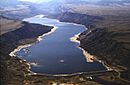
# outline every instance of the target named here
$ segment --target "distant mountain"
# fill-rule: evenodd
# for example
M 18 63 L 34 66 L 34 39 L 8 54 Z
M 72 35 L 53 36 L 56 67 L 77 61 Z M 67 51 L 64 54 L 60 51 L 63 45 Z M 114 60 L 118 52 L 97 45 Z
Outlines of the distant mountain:
M 36 7 L 37 9 L 45 12 L 46 13 L 53 13 L 51 14 L 56 13 L 61 13 L 62 11 L 63 6 L 66 4 L 89 4 L 89 2 L 82 0 L 51 0 L 51 1 L 40 3 L 35 5 L 35 9 Z
M 117 4 L 124 5 L 124 3 L 130 3 L 130 0 L 63 0 L 65 3 L 74 4 L 92 4 L 105 5 Z M 61 0 L 59 0 L 61 1 L 63 1 Z M 56 0 L 54 0 L 54 1 L 55 1 Z
M 126 3 L 130 3 L 130 0 L 101 0 L 97 2 L 97 4 L 104 5 L 108 5 L 115 4 L 124 5 Z
M 0 0 L 0 7 L 6 7 L 15 6 L 20 3 L 18 0 Z
M 10 7 L 14 7 L 18 8 L 16 6 L 21 4 L 22 5 L 27 6 L 32 10 L 36 9 L 34 10 L 45 13 L 60 13 L 64 11 L 64 7 L 63 6 L 67 4 L 77 5 L 81 4 L 80 5 L 88 4 L 103 5 L 119 5 L 117 4 L 122 5 L 130 5 L 130 0 L 48 0 L 48 2 L 42 2 L 41 0 L 41 3 L 34 3 L 25 1 L 13 0 L 0 0 L 0 8 L 8 7 L 10 10 Z

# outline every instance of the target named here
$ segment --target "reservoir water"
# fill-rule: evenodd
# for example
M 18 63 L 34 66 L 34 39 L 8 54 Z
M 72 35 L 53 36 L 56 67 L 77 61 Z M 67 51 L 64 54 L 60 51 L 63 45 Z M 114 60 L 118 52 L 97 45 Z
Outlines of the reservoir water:
M 47 74 L 70 74 L 74 73 L 85 72 L 96 71 L 105 70 L 105 67 L 100 63 L 96 61 L 92 62 L 87 62 L 82 50 L 78 48 L 79 44 L 80 43 L 73 42 L 69 39 L 72 37 L 77 34 L 82 32 L 86 30 L 86 28 L 85 27 L 81 25 L 77 25 L 72 23 L 59 22 L 58 20 L 46 18 L 44 17 L 37 16 L 33 17 L 25 19 L 23 20 L 32 23 L 36 23 L 44 25 L 53 26 L 57 27 L 57 29 L 52 33 L 43 37 L 41 41 L 31 46 L 26 48 L 23 48 L 15 54 L 18 56 L 28 61 L 29 62 L 34 63 L 36 63 L 31 65 L 31 71 L 38 73 Z

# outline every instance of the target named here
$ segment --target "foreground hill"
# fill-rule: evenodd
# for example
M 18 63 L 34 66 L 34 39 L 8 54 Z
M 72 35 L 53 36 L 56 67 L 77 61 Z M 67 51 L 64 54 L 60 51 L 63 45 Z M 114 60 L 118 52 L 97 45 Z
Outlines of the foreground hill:
M 1 29 L 0 27 L 1 32 L 0 39 L 0 49 L 1 47 L 0 53 L 1 57 L 0 55 L 1 62 L 0 60 L 1 66 L 1 70 L 2 68 L 1 75 L 0 79 L 1 79 L 0 83 L 3 85 L 5 84 L 10 85 L 24 85 L 20 83 L 23 83 L 23 78 L 26 72 L 28 72 L 28 64 L 27 66 L 26 62 L 20 63 L 19 58 L 15 57 L 8 56 L 10 55 L 8 54 L 20 45 L 22 45 L 30 43 L 34 43 L 37 39 L 37 37 L 41 35 L 50 31 L 51 31 L 52 27 L 48 26 L 45 26 L 37 24 L 30 23 L 16 20 L 10 19 L 6 17 L 1 17 L 2 23 L 0 23 Z M 19 77 L 20 75 L 20 79 Z

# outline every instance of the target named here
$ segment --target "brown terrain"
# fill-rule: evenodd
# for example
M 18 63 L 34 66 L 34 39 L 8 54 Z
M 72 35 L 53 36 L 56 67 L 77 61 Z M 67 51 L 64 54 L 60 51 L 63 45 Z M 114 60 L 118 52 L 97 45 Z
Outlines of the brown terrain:
M 112 7 L 111 9 L 107 7 L 90 7 L 91 8 L 90 10 L 88 6 L 76 6 L 70 4 L 66 6 L 69 11 L 57 16 L 60 21 L 68 22 L 72 22 L 85 25 L 88 29 L 88 30 L 82 33 L 81 34 L 78 40 L 80 40 L 81 44 L 80 46 L 87 51 L 92 55 L 93 55 L 100 60 L 104 61 L 106 65 L 107 65 L 114 70 L 111 72 L 102 73 L 101 75 L 91 77 L 94 79 L 91 79 L 90 75 L 84 75 L 86 74 L 66 77 L 55 77 L 36 74 L 32 74 L 29 70 L 29 66 L 27 65 L 27 61 L 22 60 L 17 57 L 12 57 L 8 54 L 20 45 L 23 45 L 32 43 L 36 43 L 36 41 L 37 37 L 41 35 L 50 31 L 52 27 L 40 25 L 38 24 L 33 24 L 16 20 L 1 16 L 0 31 L 1 29 L 0 38 L 0 45 L 1 51 L 0 49 L 1 67 L 2 68 L 1 75 L 1 84 L 4 85 L 129 85 L 130 83 L 130 62 L 129 64 L 130 56 L 130 26 L 129 21 L 130 23 L 130 18 L 129 7 L 122 7 L 117 10 Z
M 0 35 L 1 35 L 8 32 L 15 30 L 18 28 L 21 28 L 19 27 L 23 26 L 22 22 L 20 21 L 8 19 L 5 17 L 6 18 L 1 17 L 0 20 L 0 31 L 1 29 Z

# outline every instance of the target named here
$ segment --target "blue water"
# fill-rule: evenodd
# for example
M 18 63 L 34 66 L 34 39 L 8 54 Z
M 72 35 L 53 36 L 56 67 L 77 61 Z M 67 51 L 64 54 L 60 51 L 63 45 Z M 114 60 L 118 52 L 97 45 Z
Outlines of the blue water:
M 72 24 L 72 23 L 58 22 L 57 20 L 53 19 L 36 17 L 32 17 L 32 18 L 25 19 L 24 21 L 27 21 L 31 23 L 36 23 L 44 25 L 54 26 L 58 27 L 54 33 L 44 36 L 42 40 L 39 43 L 33 44 L 31 47 L 25 48 L 29 50 L 28 51 L 27 53 L 22 49 L 18 52 L 17 53 L 18 56 L 20 56 L 30 62 L 34 62 L 38 64 L 39 65 L 32 65 L 31 69 L 32 71 L 37 73 L 52 74 L 69 74 L 73 73 L 82 72 L 96 71 L 105 70 L 105 67 L 101 64 L 95 61 L 93 62 L 86 62 L 86 60 L 81 49 L 80 49 L 76 47 L 80 45 L 78 43 L 72 42 L 71 43 L 70 38 L 77 34 L 82 32 L 85 31 L 86 28 L 84 26 Z

